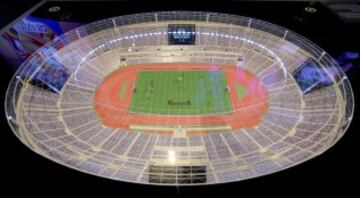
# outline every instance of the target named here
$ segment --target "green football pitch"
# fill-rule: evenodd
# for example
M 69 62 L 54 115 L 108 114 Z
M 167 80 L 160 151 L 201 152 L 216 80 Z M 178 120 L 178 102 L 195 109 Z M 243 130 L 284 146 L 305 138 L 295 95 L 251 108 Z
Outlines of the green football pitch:
M 168 71 L 162 70 L 160 71 L 141 71 L 138 73 L 131 101 L 130 108 L 130 113 L 147 113 L 167 115 L 192 115 L 203 114 L 226 113 L 230 113 L 232 109 L 231 99 L 227 88 L 227 84 L 224 73 L 221 71 Z

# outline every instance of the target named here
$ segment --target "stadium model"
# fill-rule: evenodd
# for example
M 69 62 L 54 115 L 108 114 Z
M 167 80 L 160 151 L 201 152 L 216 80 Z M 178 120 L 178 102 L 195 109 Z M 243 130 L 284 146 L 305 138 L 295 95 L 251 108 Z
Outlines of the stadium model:
M 301 36 L 284 28 L 261 20 L 219 13 L 176 11 L 146 13 L 110 18 L 79 27 L 51 41 L 27 59 L 13 77 L 8 89 L 5 107 L 9 123 L 16 136 L 33 151 L 60 164 L 94 175 L 129 182 L 160 185 L 191 185 L 212 184 L 238 181 L 284 170 L 319 155 L 337 142 L 345 132 L 351 121 L 354 107 L 352 90 L 348 80 L 341 68 L 325 51 Z

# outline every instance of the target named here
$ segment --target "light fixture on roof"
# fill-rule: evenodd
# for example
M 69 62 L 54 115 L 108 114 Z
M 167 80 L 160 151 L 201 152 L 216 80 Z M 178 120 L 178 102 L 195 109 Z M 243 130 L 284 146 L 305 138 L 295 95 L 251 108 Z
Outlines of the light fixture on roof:
M 307 6 L 309 7 L 305 7 L 304 10 L 309 13 L 316 13 L 317 11 L 317 9 L 313 7 Z
M 47 10 L 50 12 L 57 12 L 61 10 L 62 9 L 58 6 L 55 6 L 51 7 Z

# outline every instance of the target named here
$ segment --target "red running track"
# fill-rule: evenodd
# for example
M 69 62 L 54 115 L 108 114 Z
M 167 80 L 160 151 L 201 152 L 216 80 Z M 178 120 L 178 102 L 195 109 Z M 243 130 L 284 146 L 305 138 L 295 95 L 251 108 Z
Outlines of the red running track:
M 120 68 L 106 77 L 96 90 L 94 98 L 94 107 L 101 120 L 107 127 L 128 129 L 130 125 L 140 125 L 173 126 L 177 125 L 190 126 L 224 126 L 228 125 L 232 127 L 232 130 L 242 128 L 249 128 L 255 126 L 261 119 L 268 109 L 268 95 L 266 90 L 255 76 L 246 70 L 242 68 L 231 65 L 215 65 L 195 63 L 168 63 L 164 64 L 133 65 Z M 233 112 L 229 114 L 195 115 L 166 115 L 144 114 L 135 114 L 128 112 L 129 107 L 131 102 L 133 87 L 135 83 L 138 71 L 145 70 L 170 70 L 222 70 L 226 77 L 233 108 Z M 240 83 L 249 90 L 246 95 L 239 101 L 236 91 L 236 83 Z M 127 83 L 126 94 L 122 101 L 119 96 L 122 86 L 125 82 Z

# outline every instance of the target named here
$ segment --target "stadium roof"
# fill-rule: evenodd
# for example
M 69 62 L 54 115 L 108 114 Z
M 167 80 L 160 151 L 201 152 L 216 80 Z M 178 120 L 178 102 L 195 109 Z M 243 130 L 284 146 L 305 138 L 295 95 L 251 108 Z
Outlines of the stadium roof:
M 258 19 L 218 13 L 175 11 L 165 12 L 143 13 L 106 19 L 80 27 L 55 39 L 37 51 L 19 68 L 9 86 L 5 103 L 9 123 L 17 137 L 33 151 L 62 165 L 88 173 L 116 180 L 147 184 L 166 185 L 188 185 L 211 184 L 239 181 L 272 173 L 289 168 L 317 156 L 335 144 L 342 136 L 351 122 L 354 106 L 352 91 L 348 79 L 336 62 L 322 49 L 303 37 L 287 29 Z M 237 128 L 230 124 L 244 120 L 224 119 L 224 126 L 186 125 L 142 125 L 132 116 L 126 121 L 136 123 L 130 127 L 110 127 L 104 124 L 94 107 L 94 94 L 104 79 L 114 72 L 124 67 L 131 68 L 137 65 L 170 64 L 175 63 L 201 63 L 209 65 L 231 65 L 248 71 L 260 80 L 268 95 L 268 110 L 257 124 L 250 128 Z M 189 40 L 188 35 L 180 39 L 181 44 L 173 44 L 169 36 L 178 33 L 182 36 L 188 33 L 197 38 Z M 104 106 L 122 113 L 128 109 L 101 103 Z M 182 28 L 178 31 L 168 31 L 172 24 Z M 253 105 L 255 113 L 264 103 L 258 102 Z M 242 110 L 243 106 L 233 108 L 233 113 Z M 194 115 L 185 115 L 187 119 L 192 120 Z M 196 134 L 188 134 L 194 130 L 202 131 Z M 171 130 L 171 136 L 162 132 Z M 119 114 L 119 123 L 124 114 Z M 248 118 L 252 118 L 253 114 L 249 114 Z

